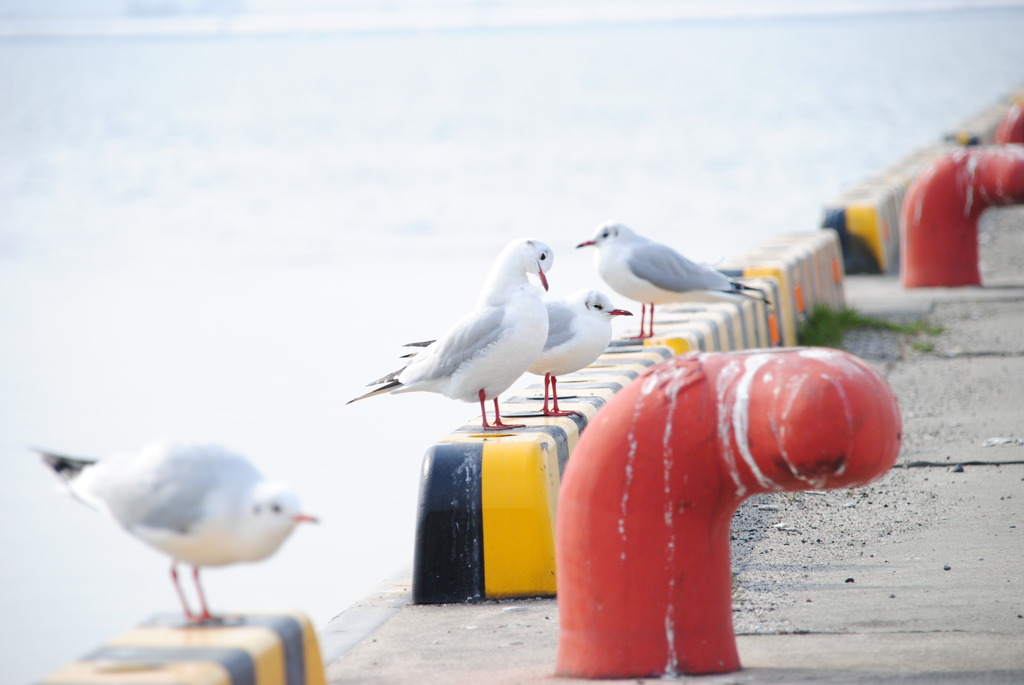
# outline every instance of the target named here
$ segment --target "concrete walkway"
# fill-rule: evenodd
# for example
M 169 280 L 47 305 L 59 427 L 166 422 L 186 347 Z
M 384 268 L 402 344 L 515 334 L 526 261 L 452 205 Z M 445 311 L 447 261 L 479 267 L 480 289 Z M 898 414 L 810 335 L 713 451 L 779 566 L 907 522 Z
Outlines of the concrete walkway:
M 899 399 L 904 422 L 904 442 L 897 467 L 878 482 L 859 490 L 765 495 L 747 501 L 733 520 L 734 622 L 743 670 L 732 674 L 677 678 L 678 682 L 748 684 L 801 683 L 1024 683 L 1024 221 L 1022 207 L 991 212 L 983 220 L 982 257 L 984 288 L 902 290 L 896 277 L 849 277 L 846 288 L 848 302 L 862 312 L 904 319 L 922 317 L 945 329 L 939 334 L 856 333 L 843 346 L 873 362 L 885 375 Z M 554 676 L 558 621 L 556 600 L 541 599 L 440 606 L 409 605 L 409 586 L 401 579 L 341 614 L 321 635 L 330 683 L 583 683 Z

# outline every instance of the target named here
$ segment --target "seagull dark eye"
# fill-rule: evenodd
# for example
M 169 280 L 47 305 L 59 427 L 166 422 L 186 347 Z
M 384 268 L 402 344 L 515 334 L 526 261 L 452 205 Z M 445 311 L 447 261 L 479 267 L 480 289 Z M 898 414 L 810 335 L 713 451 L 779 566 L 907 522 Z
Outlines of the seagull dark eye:
M 544 253 L 541 253 L 540 258 L 541 261 L 543 261 L 547 259 L 547 255 L 545 251 Z
M 598 303 L 594 305 L 594 308 L 598 310 L 603 310 L 603 306 L 600 304 Z
M 271 505 L 271 509 L 273 513 L 277 514 L 281 513 L 282 509 L 282 508 L 279 504 L 275 503 Z
M 609 237 L 610 236 L 610 232 L 608 231 L 604 231 L 601 237 L 605 239 Z

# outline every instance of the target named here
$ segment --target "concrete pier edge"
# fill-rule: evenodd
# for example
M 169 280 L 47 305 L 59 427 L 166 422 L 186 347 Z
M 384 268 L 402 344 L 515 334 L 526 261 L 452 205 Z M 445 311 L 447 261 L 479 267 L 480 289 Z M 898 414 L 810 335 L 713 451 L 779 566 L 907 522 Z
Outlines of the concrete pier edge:
M 903 289 L 891 267 L 879 275 L 846 275 L 845 303 L 865 313 L 902 320 L 926 317 L 946 330 L 919 348 L 910 336 L 882 332 L 853 334 L 843 346 L 879 366 L 896 392 L 907 422 L 901 458 L 883 484 L 865 490 L 808 493 L 796 502 L 746 502 L 732 525 L 758 531 L 752 546 L 733 548 L 739 593 L 733 613 L 743 670 L 716 676 L 674 676 L 681 682 L 748 683 L 752 685 L 797 682 L 860 683 L 1024 683 L 1024 586 L 1019 569 L 1024 542 L 1024 451 L 1024 341 L 1024 208 L 990 210 L 981 221 L 983 287 Z M 411 605 L 408 569 L 333 619 L 321 635 L 329 683 L 575 682 L 553 674 L 557 641 L 557 600 L 525 598 L 424 606 Z M 880 182 L 905 184 L 932 156 L 948 148 L 948 141 L 896 163 Z M 957 129 L 973 131 L 970 142 L 985 142 L 1006 103 L 1000 101 Z M 840 523 L 820 518 L 822 509 L 864 511 L 858 496 L 886 502 L 866 517 L 845 516 Z M 806 558 L 794 558 L 792 534 L 816 530 Z M 877 547 L 892 557 L 892 544 L 912 556 L 875 563 L 863 550 Z M 887 189 L 875 230 L 892 232 L 884 217 L 897 204 Z M 880 568 L 896 576 L 867 587 L 857 577 L 877 575 Z M 983 464 L 963 479 L 959 462 Z M 924 558 L 937 555 L 947 560 L 922 570 Z M 958 581 L 953 569 L 982 565 Z M 918 519 L 898 509 L 920 503 Z M 917 461 L 939 466 L 935 469 L 910 469 Z M 987 400 L 987 392 L 998 385 L 996 404 Z M 955 487 L 955 495 L 945 500 L 947 483 Z M 859 541 L 859 554 L 843 554 Z M 895 600 L 910 595 L 910 607 Z M 856 597 L 867 589 L 871 600 Z M 793 597 L 808 594 L 802 605 Z
M 856 336 L 849 346 L 881 369 L 898 395 L 906 423 L 904 447 L 897 465 L 883 481 L 861 490 L 806 493 L 790 500 L 783 494 L 746 502 L 734 521 L 735 625 L 743 670 L 716 676 L 675 676 L 681 682 L 765 685 L 798 682 L 849 683 L 1024 683 L 1024 577 L 1019 573 L 1024 537 L 1024 427 L 1019 409 L 1024 399 L 1024 277 L 1016 266 L 1024 261 L 1024 207 L 995 211 L 982 231 L 986 287 L 903 290 L 894 275 L 852 277 L 846 281 L 847 303 L 863 312 L 899 319 L 925 317 L 945 327 L 931 351 L 915 350 L 910 337 L 880 331 Z M 405 572 L 335 618 L 321 635 L 329 683 L 487 683 L 582 682 L 554 675 L 558 602 L 533 598 L 422 606 L 409 604 L 409 575 Z M 931 462 L 938 468 L 907 468 L 911 462 Z M 1001 381 L 993 404 L 986 389 Z M 986 439 L 1002 437 L 1009 442 L 986 446 Z M 987 463 L 956 470 L 959 462 Z

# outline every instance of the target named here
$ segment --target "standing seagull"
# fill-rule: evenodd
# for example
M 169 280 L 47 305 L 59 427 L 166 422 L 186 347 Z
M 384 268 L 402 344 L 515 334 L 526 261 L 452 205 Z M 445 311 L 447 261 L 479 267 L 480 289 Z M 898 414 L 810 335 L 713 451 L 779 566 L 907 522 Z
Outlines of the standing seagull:
M 560 301 L 546 302 L 549 324 L 548 336 L 541 357 L 528 369 L 531 373 L 544 376 L 544 405 L 542 411 L 545 416 L 568 416 L 579 412 L 558 410 L 557 376 L 574 372 L 591 364 L 606 350 L 612 335 L 611 319 L 615 316 L 633 316 L 630 311 L 615 308 L 610 299 L 598 290 L 581 290 Z M 548 407 L 549 385 L 552 402 L 552 410 Z
M 609 222 L 600 225 L 592 239 L 580 243 L 577 247 L 596 246 L 595 264 L 600 275 L 617 292 L 624 296 L 641 302 L 642 310 L 639 339 L 653 337 L 654 305 L 696 299 L 692 296 L 684 296 L 693 291 L 716 291 L 768 301 L 759 290 L 732 280 L 724 274 L 708 265 L 693 262 L 670 247 L 639 235 L 621 223 Z M 650 318 L 647 334 L 644 333 L 644 319 L 649 305 Z M 759 293 L 751 296 L 750 291 Z
M 369 384 L 377 387 L 349 403 L 379 394 L 418 391 L 437 392 L 453 399 L 480 403 L 483 430 L 496 430 L 524 427 L 502 423 L 497 398 L 519 378 L 540 355 L 548 334 L 548 316 L 540 291 L 528 279 L 529 274 L 537 275 L 545 291 L 549 287 L 545 274 L 553 264 L 553 251 L 545 243 L 535 240 L 517 240 L 507 245 L 494 263 L 474 309 L 460 319 L 442 336 L 413 357 L 406 367 Z M 485 403 L 493 399 L 495 421 L 488 425 Z
M 109 514 L 131 534 L 172 557 L 171 577 L 187 620 L 194 622 L 217 620 L 209 612 L 199 578 L 200 567 L 259 561 L 275 553 L 299 522 L 316 522 L 315 518 L 301 513 L 297 496 L 281 484 L 266 480 L 246 458 L 216 445 L 191 445 L 155 442 L 135 454 L 118 455 L 101 461 L 69 457 L 41 451 L 44 462 L 56 472 L 71 495 L 93 508 Z M 201 612 L 191 612 L 178 580 L 177 563 L 191 563 Z

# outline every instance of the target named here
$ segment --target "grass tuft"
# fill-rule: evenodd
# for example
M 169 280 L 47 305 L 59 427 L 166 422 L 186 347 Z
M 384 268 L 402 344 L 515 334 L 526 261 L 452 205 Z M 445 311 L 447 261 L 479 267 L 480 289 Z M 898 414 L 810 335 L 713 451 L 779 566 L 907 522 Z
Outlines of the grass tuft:
M 812 311 L 807 321 L 801 330 L 799 336 L 799 344 L 808 346 L 841 347 L 844 333 L 849 330 L 860 329 L 883 330 L 908 335 L 940 335 L 943 331 L 942 327 L 931 324 L 923 318 L 908 322 L 897 322 L 864 314 L 852 308 L 833 309 L 826 305 L 817 305 Z M 933 350 L 935 344 L 924 341 L 916 348 L 924 350 L 930 345 Z

